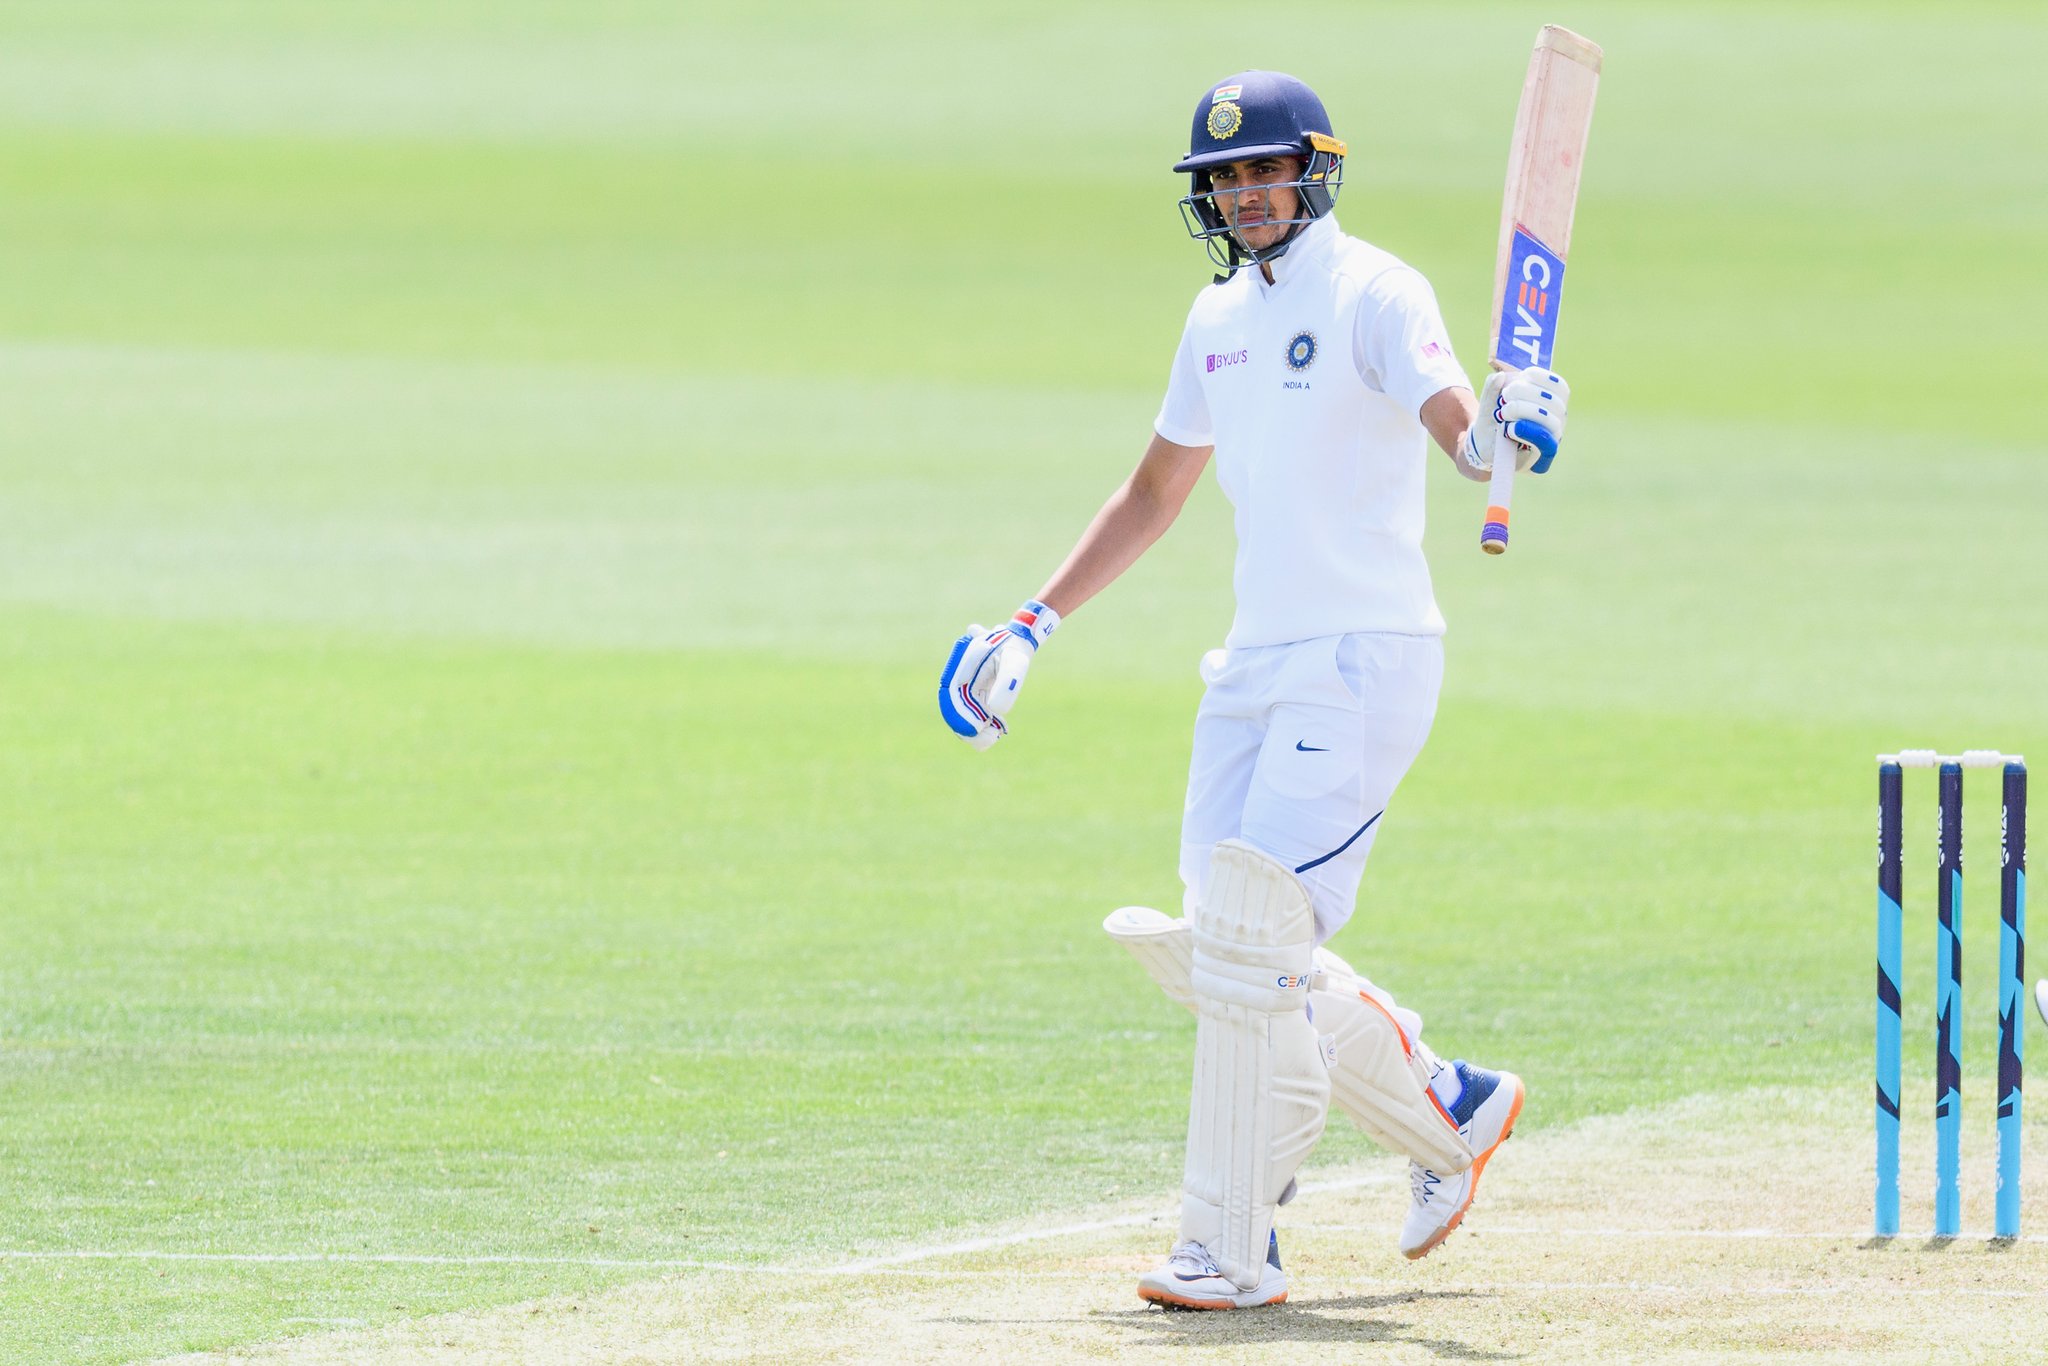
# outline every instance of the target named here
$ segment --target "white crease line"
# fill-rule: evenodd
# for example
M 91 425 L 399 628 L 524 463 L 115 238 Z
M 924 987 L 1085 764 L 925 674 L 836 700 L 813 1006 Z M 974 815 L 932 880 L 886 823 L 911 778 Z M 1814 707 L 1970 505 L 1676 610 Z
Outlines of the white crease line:
M 1420 1297 L 1443 1293 L 1510 1294 L 1518 1291 L 1669 1294 L 1703 1296 L 1830 1297 L 1853 1294 L 1949 1299 L 1954 1298 L 2029 1299 L 2048 1298 L 2048 1291 L 1959 1288 L 1917 1288 L 1874 1285 L 1864 1280 L 1848 1284 L 1804 1286 L 1743 1286 L 1709 1283 L 1686 1285 L 1628 1281 L 1596 1282 L 1523 1281 L 1495 1284 L 1480 1282 L 1434 1284 L 1424 1287 L 1409 1282 L 1366 1278 L 1344 1278 L 1343 1285 L 1371 1285 L 1401 1287 Z
M 1018 1270 L 998 1268 L 922 1268 L 882 1264 L 880 1259 L 828 1267 L 802 1267 L 679 1259 L 623 1259 L 526 1256 L 346 1253 L 206 1253 L 147 1250 L 0 1250 L 0 1260 L 154 1260 L 248 1264 L 309 1263 L 473 1266 L 520 1265 L 687 1271 L 762 1276 L 1017 1281 L 1092 1281 L 1103 1276 L 1099 1270 Z M 1413 1279 L 1342 1276 L 1332 1285 L 1389 1289 L 1418 1297 L 1450 1293 L 1512 1295 L 1518 1292 L 1543 1292 L 1822 1298 L 1871 1290 L 1869 1282 L 1812 1286 L 1704 1284 L 1684 1285 L 1644 1281 L 1419 1282 Z M 896 1256 L 899 1261 L 1011 1246 L 1036 1239 L 1137 1225 L 1173 1217 L 1170 1212 L 1126 1216 L 915 1250 Z M 1916 1298 L 2042 1299 L 2048 1291 L 1884 1286 L 1881 1293 Z M 1617 1231 L 1656 1237 L 1752 1238 L 1757 1237 L 1864 1240 L 1867 1234 L 1807 1234 L 1769 1230 L 1676 1230 L 1665 1233 L 1647 1230 Z M 1493 1233 L 1557 1236 L 1559 1230 L 1517 1229 Z M 1315 1301 L 1304 1297 L 1296 1301 L 1299 1308 L 1314 1309 Z M 1338 1230 L 1375 1228 L 1325 1225 Z M 1323 1189 L 1344 1189 L 1350 1183 L 1337 1183 Z
M 1324 1193 L 1344 1191 L 1396 1184 L 1402 1174 L 1394 1172 L 1373 1172 L 1356 1176 L 1326 1181 L 1309 1182 L 1301 1184 L 1298 1194 L 1305 1197 Z
M 901 1252 L 818 1268 L 691 1259 L 639 1259 L 502 1254 L 456 1255 L 400 1253 L 303 1252 L 258 1253 L 173 1251 L 161 1250 L 0 1249 L 0 1260 L 157 1261 L 260 1264 L 380 1264 L 442 1266 L 544 1266 L 721 1272 L 766 1275 L 811 1276 L 1000 1274 L 1033 1278 L 1077 1274 L 1046 1272 L 921 1272 L 906 1269 L 910 1264 L 942 1257 L 990 1251 L 1026 1243 L 1149 1224 L 1177 1218 L 1178 1210 L 1160 1210 L 1064 1225 L 1023 1229 L 1000 1235 L 909 1249 Z M 1392 1174 L 1377 1173 L 1302 1186 L 1302 1196 L 1393 1184 Z
M 1765 1228 L 1737 1229 L 1680 1229 L 1612 1228 L 1502 1227 L 1466 1225 L 1468 1237 L 1518 1237 L 1640 1239 L 1871 1241 L 1878 1238 L 1870 1231 L 1845 1232 L 1781 1230 Z M 2048 1243 L 2048 1235 L 2024 1235 L 2010 1239 L 1997 1239 L 1987 1231 L 1968 1232 L 1939 1240 L 1959 1245 L 1982 1242 Z M 1318 1222 L 1303 1225 L 1303 1234 L 1325 1232 L 1387 1233 L 1386 1225 Z M 1937 1241 L 1931 1233 L 1906 1232 L 1880 1240 L 1905 1246 L 1925 1241 Z
M 1176 1215 L 1161 1211 L 1055 1227 L 1017 1231 L 1013 1233 L 915 1249 L 882 1257 L 849 1262 L 825 1269 L 825 1274 L 852 1275 L 901 1268 L 907 1264 L 941 1257 L 990 1251 L 1027 1242 L 1083 1235 L 1106 1230 L 1161 1222 Z
M 1104 1273 L 1094 1270 L 1038 1271 L 974 1268 L 966 1269 L 844 1266 L 813 1268 L 676 1260 L 579 1259 L 506 1256 L 459 1257 L 405 1254 L 264 1254 L 0 1250 L 0 1259 L 11 1257 L 52 1259 L 222 1261 L 242 1263 L 392 1263 L 450 1265 L 506 1264 L 648 1268 L 773 1276 L 836 1277 L 874 1276 L 950 1280 L 1020 1281 L 1099 1280 Z M 2048 1291 L 1968 1288 L 1873 1287 L 1869 1282 L 1811 1286 L 1703 1284 L 1685 1285 L 1642 1281 L 1442 1281 L 1342 1276 L 1329 1282 L 1332 1289 L 1372 1288 L 1394 1290 L 1416 1298 L 1447 1294 L 1587 1293 L 1802 1298 L 1825 1298 L 1880 1290 L 1881 1294 L 1913 1298 L 2048 1299 Z M 1071 1227 L 1096 1229 L 1121 1226 L 1153 1216 L 1136 1216 Z M 1304 1295 L 1293 1302 L 1296 1310 L 1314 1310 L 1316 1301 Z M 1009 1236 L 1012 1243 L 1028 1240 L 1022 1233 Z
M 1136 1214 L 1054 1227 L 1030 1228 L 1000 1235 L 911 1249 L 903 1252 L 843 1263 L 827 1270 L 825 1274 L 861 1274 L 942 1257 L 991 1251 L 1029 1242 L 1084 1235 L 1113 1229 L 1156 1223 L 1178 1218 L 1178 1209 Z M 1305 1196 L 1394 1184 L 1394 1174 L 1373 1173 L 1350 1178 L 1302 1185 L 1298 1194 Z
M 460 1267 L 503 1265 L 670 1270 L 797 1277 L 872 1275 L 912 1277 L 1011 1276 L 1022 1279 L 1044 1279 L 1092 1275 L 1088 1272 L 917 1270 L 893 1267 L 805 1267 L 682 1259 L 628 1259 L 495 1255 L 468 1256 L 391 1253 L 212 1253 L 146 1250 L 0 1249 L 0 1264 L 10 1259 L 96 1261 L 162 1261 L 249 1264 L 384 1264 L 454 1266 Z
M 304 1263 L 475 1266 L 502 1265 L 565 1266 L 604 1268 L 669 1269 L 794 1272 L 795 1268 L 779 1268 L 687 1259 L 617 1259 L 484 1254 L 468 1256 L 432 1254 L 311 1252 L 307 1253 L 243 1253 L 152 1250 L 0 1249 L 0 1263 L 10 1259 L 39 1260 L 156 1260 L 219 1263 L 281 1264 Z

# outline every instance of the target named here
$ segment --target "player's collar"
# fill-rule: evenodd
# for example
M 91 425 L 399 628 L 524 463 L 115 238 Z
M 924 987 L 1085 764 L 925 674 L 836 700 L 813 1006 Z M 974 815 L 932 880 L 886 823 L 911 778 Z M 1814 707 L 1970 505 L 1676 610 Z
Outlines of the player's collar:
M 1302 230 L 1282 256 L 1268 263 L 1273 273 L 1273 288 L 1283 284 L 1295 273 L 1329 254 L 1341 230 L 1334 215 L 1327 215 L 1314 221 Z M 1252 274 L 1264 286 L 1263 274 L 1254 269 Z

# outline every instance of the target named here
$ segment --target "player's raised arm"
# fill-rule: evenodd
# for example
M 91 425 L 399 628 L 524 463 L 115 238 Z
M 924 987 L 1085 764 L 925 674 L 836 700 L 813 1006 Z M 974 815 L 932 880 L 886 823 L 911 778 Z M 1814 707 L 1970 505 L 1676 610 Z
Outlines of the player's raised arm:
M 1542 367 L 1495 367 L 1477 396 L 1454 356 L 1434 294 L 1420 274 L 1404 267 L 1375 276 L 1367 296 L 1373 307 L 1359 309 L 1353 355 L 1364 383 L 1414 412 L 1421 426 L 1466 479 L 1485 483 L 1503 441 L 1516 454 L 1517 468 L 1542 473 L 1550 467 L 1562 435 L 1569 390 L 1560 376 Z
M 940 714 L 952 730 L 977 749 L 986 749 L 1007 733 L 1006 719 L 1039 645 L 1055 631 L 1061 619 L 1107 587 L 1147 550 L 1175 520 L 1210 457 L 1210 446 L 1186 447 L 1155 434 L 1135 470 L 1103 505 L 1052 578 L 1005 625 L 991 632 L 975 624 L 955 642 L 939 683 Z

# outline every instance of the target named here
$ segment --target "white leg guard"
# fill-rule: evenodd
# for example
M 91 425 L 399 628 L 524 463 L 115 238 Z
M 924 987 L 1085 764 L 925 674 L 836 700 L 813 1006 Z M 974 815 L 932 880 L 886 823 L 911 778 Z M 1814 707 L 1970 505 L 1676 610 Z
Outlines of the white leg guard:
M 1474 1154 L 1439 1105 L 1429 1085 L 1437 1060 L 1420 1038 L 1420 1017 L 1399 1005 L 1328 949 L 1315 949 L 1310 1006 L 1314 1030 L 1327 1037 L 1332 1102 L 1381 1145 L 1444 1175 L 1454 1175 L 1468 1168 Z M 1105 919 L 1104 929 L 1133 954 L 1170 1000 L 1196 1010 L 1191 982 L 1193 943 L 1189 924 L 1146 907 L 1125 907 Z
M 1465 1172 L 1474 1159 L 1471 1148 L 1429 1087 L 1437 1060 L 1417 1036 L 1412 1038 L 1398 1025 L 1391 997 L 1349 971 L 1326 968 L 1319 963 L 1310 1000 L 1316 1028 L 1324 1033 L 1331 1055 L 1332 1100 L 1363 1130 L 1383 1146 L 1443 1175 Z
M 1180 1237 L 1203 1244 L 1228 1279 L 1247 1292 L 1262 1283 L 1275 1208 L 1283 1191 L 1322 1133 L 1330 1095 L 1329 1078 L 1306 1009 L 1313 955 L 1314 915 L 1306 889 L 1285 866 L 1243 841 L 1229 840 L 1215 846 L 1205 896 L 1194 917 L 1191 983 L 1198 1018 Z
M 1132 906 L 1118 909 L 1104 920 L 1103 929 L 1130 952 L 1170 1000 L 1194 1012 L 1197 1002 L 1190 982 L 1193 960 L 1192 934 L 1186 919 L 1170 918 L 1156 909 Z

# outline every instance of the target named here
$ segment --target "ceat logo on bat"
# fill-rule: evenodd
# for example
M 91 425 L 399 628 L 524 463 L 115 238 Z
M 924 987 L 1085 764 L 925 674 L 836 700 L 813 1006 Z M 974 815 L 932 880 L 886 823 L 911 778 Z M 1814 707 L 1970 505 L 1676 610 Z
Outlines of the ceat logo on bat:
M 1495 358 L 1518 368 L 1533 366 L 1550 368 L 1565 261 L 1517 224 L 1513 236 L 1509 265 L 1496 332 Z

